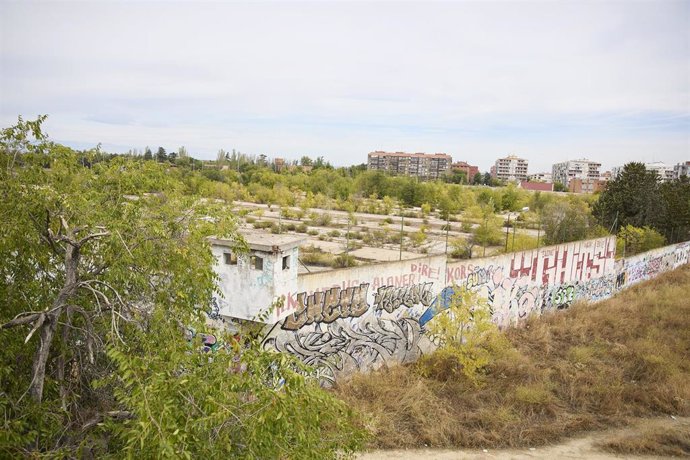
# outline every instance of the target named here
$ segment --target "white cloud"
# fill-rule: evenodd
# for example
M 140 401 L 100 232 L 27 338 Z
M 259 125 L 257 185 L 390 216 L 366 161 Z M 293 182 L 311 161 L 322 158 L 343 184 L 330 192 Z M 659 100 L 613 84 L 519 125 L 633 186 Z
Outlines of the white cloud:
M 105 3 L 58 3 L 0 2 L 0 122 L 6 126 L 20 114 L 50 113 L 49 132 L 57 139 L 130 147 L 183 145 L 210 158 L 219 147 L 277 155 L 321 154 L 338 165 L 361 161 L 369 150 L 447 151 L 455 157 L 475 161 L 485 170 L 496 156 L 514 152 L 528 157 L 534 167 L 564 158 L 583 155 L 615 164 L 631 155 L 657 154 L 662 161 L 673 162 L 690 157 L 690 51 L 689 2 L 630 2 L 286 3 Z

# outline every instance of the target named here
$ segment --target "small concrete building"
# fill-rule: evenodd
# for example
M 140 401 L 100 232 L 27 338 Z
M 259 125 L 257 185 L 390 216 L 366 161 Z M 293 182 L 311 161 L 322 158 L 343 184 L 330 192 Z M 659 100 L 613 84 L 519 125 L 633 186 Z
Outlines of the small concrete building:
M 223 296 L 214 300 L 219 308 L 218 313 L 223 317 L 237 318 L 245 320 L 258 320 L 259 315 L 264 314 L 269 310 L 274 301 L 295 291 L 297 286 L 298 268 L 298 247 L 305 239 L 294 235 L 278 235 L 246 231 L 240 232 L 250 248 L 248 253 L 237 253 L 235 241 L 211 238 L 212 252 L 215 259 L 214 270 L 221 279 L 218 284 Z M 271 323 L 276 321 L 276 311 L 260 322 Z

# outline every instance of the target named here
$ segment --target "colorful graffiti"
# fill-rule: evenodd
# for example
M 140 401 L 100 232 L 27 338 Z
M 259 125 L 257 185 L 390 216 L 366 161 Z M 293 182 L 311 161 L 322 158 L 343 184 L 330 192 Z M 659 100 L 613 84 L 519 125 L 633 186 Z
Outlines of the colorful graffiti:
M 447 264 L 445 268 L 421 263 L 412 265 L 407 273 L 391 274 L 382 263 L 367 272 L 361 268 L 349 279 L 334 280 L 337 287 L 301 292 L 295 296 L 293 313 L 274 325 L 264 340 L 264 348 L 294 354 L 306 363 L 314 366 L 325 382 L 332 382 L 355 371 L 366 371 L 386 364 L 410 362 L 434 348 L 434 343 L 428 335 L 428 324 L 449 307 L 456 286 L 467 288 L 488 302 L 493 321 L 501 328 L 519 325 L 532 315 L 539 315 L 566 309 L 579 301 L 599 301 L 610 297 L 621 289 L 689 262 L 690 243 L 670 246 L 626 259 L 614 260 L 615 238 L 610 237 L 483 259 Z M 435 292 L 433 279 L 446 273 L 446 285 Z M 396 271 L 401 265 L 390 264 Z
M 292 314 L 285 318 L 281 328 L 288 330 L 296 330 L 308 324 L 324 322 L 329 323 L 339 318 L 358 317 L 365 313 L 369 307 L 367 300 L 368 283 L 363 283 L 356 287 L 351 287 L 343 290 L 339 287 L 334 287 L 324 292 L 315 292 L 309 295 L 305 292 L 301 292 L 297 296 L 298 309 Z

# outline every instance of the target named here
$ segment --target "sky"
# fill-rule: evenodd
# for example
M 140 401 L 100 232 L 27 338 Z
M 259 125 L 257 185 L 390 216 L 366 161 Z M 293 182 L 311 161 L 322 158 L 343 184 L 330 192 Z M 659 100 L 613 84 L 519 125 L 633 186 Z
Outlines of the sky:
M 213 159 L 220 148 L 289 159 L 322 156 L 336 166 L 364 163 L 370 151 L 443 152 L 487 171 L 497 158 L 513 154 L 529 159 L 529 172 L 550 171 L 552 163 L 583 157 L 601 162 L 604 170 L 631 161 L 676 163 L 690 160 L 690 1 L 586 1 L 330 2 L 106 2 L 0 1 L 0 127 L 15 125 L 18 115 L 32 119 L 38 114 L 50 115 L 44 126 L 52 140 L 77 148 L 91 148 L 100 143 L 105 151 L 116 152 L 162 146 L 171 152 L 183 145 L 194 158 Z

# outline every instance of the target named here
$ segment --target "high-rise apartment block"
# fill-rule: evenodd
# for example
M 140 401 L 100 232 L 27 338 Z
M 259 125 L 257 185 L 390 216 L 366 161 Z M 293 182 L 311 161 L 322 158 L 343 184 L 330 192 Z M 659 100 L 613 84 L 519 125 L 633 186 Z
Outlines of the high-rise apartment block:
M 368 169 L 373 170 L 380 170 L 388 173 L 392 175 L 396 175 L 417 177 L 424 180 L 433 180 L 441 178 L 449 172 L 452 159 L 450 155 L 442 153 L 431 154 L 375 151 L 368 154 Z
M 527 180 L 528 160 L 512 155 L 506 157 L 497 159 L 494 165 L 491 169 L 491 176 L 497 179 L 507 181 L 523 181 Z
M 571 180 L 578 179 L 586 183 L 596 181 L 600 179 L 600 170 L 601 164 L 596 162 L 585 159 L 576 159 L 554 164 L 552 167 L 552 178 L 554 182 L 559 182 L 568 187 Z

